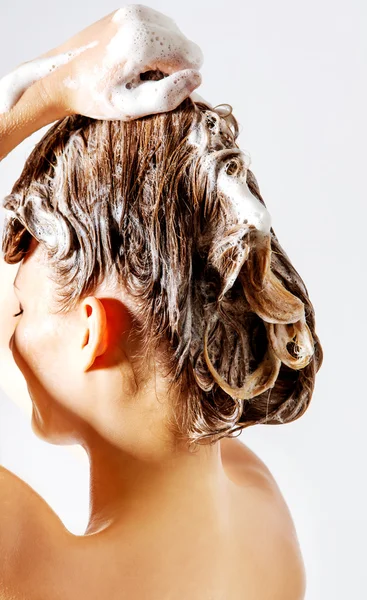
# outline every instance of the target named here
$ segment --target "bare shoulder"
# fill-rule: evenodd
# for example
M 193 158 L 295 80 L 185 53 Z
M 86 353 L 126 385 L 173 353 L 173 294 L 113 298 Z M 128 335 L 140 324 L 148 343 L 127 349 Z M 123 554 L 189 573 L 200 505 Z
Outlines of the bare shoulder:
M 35 490 L 19 477 L 4 467 L 0 466 L 0 596 L 1 600 L 6 600 L 13 597 L 19 590 L 14 588 L 19 584 L 25 585 L 30 581 L 35 570 L 49 559 L 55 539 L 59 539 L 63 531 L 67 531 L 58 516 L 47 503 Z
M 251 488 L 269 497 L 273 506 L 283 511 L 283 516 L 288 518 L 289 524 L 293 526 L 292 518 L 288 507 L 277 483 L 274 477 L 268 467 L 260 457 L 246 445 L 237 438 L 225 438 L 221 440 L 221 451 L 222 459 L 236 475 L 238 481 L 242 487 Z
M 269 598 L 269 585 L 272 589 L 271 596 L 272 600 L 304 600 L 306 590 L 306 576 L 305 567 L 294 522 L 285 499 L 273 475 L 261 458 L 240 440 L 227 438 L 221 447 L 223 460 L 229 461 L 235 475 L 237 484 L 244 490 L 246 498 L 252 497 L 250 509 L 252 513 L 251 538 L 256 539 L 256 543 L 252 544 L 252 550 L 256 553 L 257 563 L 263 572 L 264 590 L 259 591 L 259 597 Z M 248 522 L 248 514 L 244 521 Z

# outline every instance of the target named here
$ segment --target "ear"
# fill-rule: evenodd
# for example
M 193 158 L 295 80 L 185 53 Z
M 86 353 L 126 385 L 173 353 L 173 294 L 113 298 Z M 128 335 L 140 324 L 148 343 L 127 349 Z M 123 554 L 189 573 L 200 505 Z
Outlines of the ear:
M 83 312 L 83 333 L 82 350 L 83 370 L 86 372 L 93 364 L 97 356 L 101 355 L 106 351 L 108 344 L 108 336 L 106 312 L 103 304 L 97 297 L 91 296 L 86 298 L 82 302 L 81 309 Z

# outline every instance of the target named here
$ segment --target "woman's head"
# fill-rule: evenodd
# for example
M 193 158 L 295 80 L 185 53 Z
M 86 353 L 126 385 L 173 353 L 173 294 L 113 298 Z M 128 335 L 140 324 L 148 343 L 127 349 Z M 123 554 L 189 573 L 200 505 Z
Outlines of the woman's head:
M 187 99 L 176 110 L 131 121 L 99 121 L 75 115 L 54 124 L 35 148 L 3 206 L 10 211 L 3 233 L 3 256 L 8 263 L 23 262 L 17 279 L 24 279 L 23 311 L 12 340 L 14 357 L 25 376 L 46 438 L 57 443 L 75 443 L 78 428 L 95 427 L 102 421 L 110 429 L 121 409 L 118 393 L 138 398 L 141 391 L 156 385 L 159 373 L 160 389 L 170 399 L 166 425 L 181 439 L 212 441 L 255 423 L 286 423 L 301 416 L 311 400 L 316 374 L 322 362 L 322 351 L 315 329 L 314 311 L 303 282 L 277 240 L 255 178 L 236 143 L 238 128 L 234 117 Z M 85 376 L 98 367 L 104 370 L 104 380 Z M 87 403 L 92 391 L 98 393 L 98 403 Z

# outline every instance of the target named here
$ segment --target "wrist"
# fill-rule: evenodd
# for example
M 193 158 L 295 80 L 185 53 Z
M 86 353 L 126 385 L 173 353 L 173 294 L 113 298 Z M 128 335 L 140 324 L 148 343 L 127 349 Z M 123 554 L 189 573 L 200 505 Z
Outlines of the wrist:
M 0 161 L 13 149 L 25 139 L 38 130 L 47 125 L 66 116 L 66 112 L 55 103 L 40 80 L 28 88 L 10 111 L 0 114 Z
M 32 87 L 34 87 L 33 93 L 36 104 L 36 107 L 32 106 L 32 110 L 35 110 L 37 117 L 38 118 L 47 122 L 50 123 L 63 118 L 68 114 L 64 107 L 58 102 L 58 95 L 54 91 L 50 91 L 48 85 L 48 78 L 46 77 L 36 82 Z

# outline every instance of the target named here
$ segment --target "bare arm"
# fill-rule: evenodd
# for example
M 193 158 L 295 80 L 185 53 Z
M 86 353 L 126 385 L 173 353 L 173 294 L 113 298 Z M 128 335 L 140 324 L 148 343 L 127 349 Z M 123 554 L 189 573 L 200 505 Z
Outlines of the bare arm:
M 43 127 L 64 116 L 63 112 L 52 106 L 44 96 L 41 85 L 32 85 L 23 95 L 16 105 L 7 113 L 0 115 L 0 161 L 25 139 L 35 132 Z

